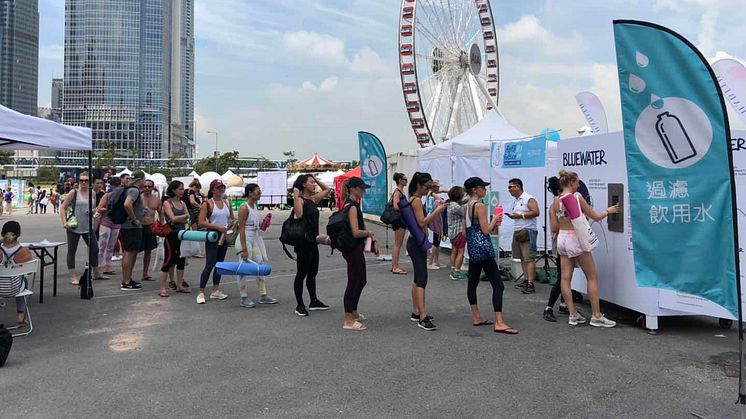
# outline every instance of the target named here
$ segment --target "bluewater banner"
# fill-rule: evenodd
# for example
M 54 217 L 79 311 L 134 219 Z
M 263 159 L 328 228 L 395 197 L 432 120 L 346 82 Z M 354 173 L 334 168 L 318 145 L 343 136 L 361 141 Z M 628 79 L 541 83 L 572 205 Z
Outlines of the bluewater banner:
M 614 20 L 614 30 L 620 86 L 628 176 L 635 272 L 638 285 L 674 290 L 702 297 L 718 304 L 738 316 L 737 262 L 734 207 L 735 194 L 728 124 L 724 100 L 713 72 L 702 55 L 690 42 L 671 30 L 648 22 Z
M 604 134 L 608 132 L 608 127 L 605 109 L 599 98 L 591 92 L 584 91 L 577 94 L 576 99 L 580 109 L 594 134 Z
M 362 208 L 364 212 L 369 214 L 380 215 L 384 212 L 387 201 L 387 183 L 388 179 L 387 170 L 387 163 L 385 150 L 380 140 L 373 134 L 366 132 L 358 132 L 360 160 L 362 179 L 372 187 L 367 190 L 362 204 Z
M 504 152 L 502 162 L 502 168 L 513 168 L 544 167 L 546 162 L 546 139 L 545 135 L 540 135 L 530 140 L 523 140 L 506 142 L 504 146 Z

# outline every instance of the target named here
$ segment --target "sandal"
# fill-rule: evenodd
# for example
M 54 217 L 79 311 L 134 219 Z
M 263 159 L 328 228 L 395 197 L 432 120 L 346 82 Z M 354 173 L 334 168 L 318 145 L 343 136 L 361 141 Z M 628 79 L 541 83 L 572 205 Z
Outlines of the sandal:
M 77 279 L 72 279 L 74 280 L 70 280 L 70 284 L 75 286 L 79 285 L 79 280 Z
M 399 275 L 407 275 L 407 272 L 400 268 L 396 270 L 393 270 L 392 268 L 391 272 L 392 274 Z
M 110 277 L 102 276 L 98 277 L 92 279 L 95 281 L 108 280 L 110 280 Z
M 473 323 L 473 326 L 477 327 L 481 326 L 492 325 L 495 323 L 493 322 L 488 320 L 484 320 L 478 323 Z
M 518 330 L 511 327 L 508 327 L 504 329 L 495 329 L 494 332 L 497 333 L 507 334 L 512 335 L 516 335 L 519 333 Z
M 165 298 L 169 297 L 169 296 L 168 292 L 159 292 L 159 297 Z
M 104 271 L 103 274 L 106 275 L 116 275 L 116 272 L 114 271 Z
M 343 329 L 348 330 L 362 331 L 367 330 L 367 326 L 366 326 L 358 321 L 356 321 L 351 325 L 344 325 L 343 323 Z
M 141 281 L 154 281 L 154 280 L 151 276 L 148 276 L 141 278 Z
M 176 289 L 175 293 L 176 292 L 179 293 L 190 294 L 191 292 L 192 291 L 188 288 L 183 288 L 181 289 Z

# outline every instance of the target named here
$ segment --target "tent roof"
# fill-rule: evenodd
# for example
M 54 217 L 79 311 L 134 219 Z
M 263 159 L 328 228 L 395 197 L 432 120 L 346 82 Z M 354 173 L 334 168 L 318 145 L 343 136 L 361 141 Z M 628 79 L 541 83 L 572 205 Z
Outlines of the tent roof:
M 19 113 L 0 105 L 0 149 L 11 150 L 92 150 L 92 134 L 90 128 L 68 126 L 44 119 Z
M 332 165 L 335 163 L 332 161 L 324 158 L 318 155 L 318 153 L 314 153 L 313 157 L 308 159 L 297 162 L 296 165 L 303 166 L 309 166 L 316 167 L 321 166 Z
M 123 175 L 129 175 L 131 176 L 133 172 L 126 168 L 124 169 L 115 175 L 115 176 L 120 177 Z

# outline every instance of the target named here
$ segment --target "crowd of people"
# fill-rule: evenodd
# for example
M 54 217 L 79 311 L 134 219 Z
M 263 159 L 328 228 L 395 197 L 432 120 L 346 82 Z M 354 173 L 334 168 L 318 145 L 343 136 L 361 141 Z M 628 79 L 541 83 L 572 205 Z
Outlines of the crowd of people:
M 155 281 L 149 270 L 153 254 L 159 245 L 158 235 L 163 237 L 164 256 L 160 271 L 159 297 L 168 298 L 171 291 L 190 295 L 193 291 L 184 276 L 187 255 L 204 257 L 204 263 L 196 293 L 196 304 L 205 304 L 207 285 L 212 276 L 209 299 L 223 301 L 229 296 L 220 290 L 221 276 L 215 264 L 225 261 L 231 244 L 227 240 L 232 234 L 240 260 L 263 264 L 270 262 L 262 233 L 266 227 L 259 214 L 260 187 L 253 183 L 245 186 L 243 202 L 236 214 L 225 195 L 226 187 L 220 179 L 211 181 L 206 196 L 198 179 L 186 185 L 177 180 L 171 181 L 162 197 L 156 192 L 153 181 L 145 179 L 145 172 L 137 171 L 130 176 L 110 177 L 107 185 L 97 178 L 93 186 L 93 224 L 89 223 L 89 174 L 84 172 L 79 175 L 76 187 L 66 194 L 59 210 L 61 225 L 66 230 L 68 247 L 67 262 L 71 284 L 79 285 L 76 255 L 81 239 L 95 256 L 90 261 L 92 280 L 107 280 L 116 274 L 113 263 L 121 251 L 121 291 L 141 291 L 143 281 Z M 511 211 L 497 211 L 490 216 L 485 200 L 489 183 L 476 176 L 444 193 L 429 173 L 415 172 L 410 181 L 405 174 L 394 173 L 395 188 L 389 205 L 399 214 L 405 205 L 411 207 L 414 221 L 406 222 L 403 214 L 390 223 L 395 233 L 390 273 L 397 275 L 409 275 L 400 262 L 401 249 L 405 248 L 413 270 L 411 321 L 428 332 L 437 329 L 425 303 L 429 271 L 441 269 L 439 243 L 444 236 L 450 241 L 450 280 L 467 280 L 467 297 L 474 326 L 492 326 L 495 333 L 518 334 L 518 330 L 506 324 L 503 315 L 503 283 L 490 235 L 498 234 L 504 216 L 513 219 L 512 258 L 521 260 L 525 280 L 516 286 L 527 295 L 535 291 L 539 207 L 536 198 L 525 192 L 521 179 L 510 179 L 507 188 L 514 201 Z M 575 307 L 571 289 L 572 267 L 579 266 L 586 275 L 591 309 L 590 326 L 614 328 L 615 324 L 601 313 L 599 304 L 598 277 L 591 253 L 583 251 L 561 200 L 564 196 L 575 195 L 583 214 L 597 221 L 618 211 L 617 206 L 596 212 L 578 192 L 579 180 L 575 173 L 564 170 L 548 181 L 548 188 L 555 197 L 549 212 L 553 254 L 558 255 L 558 281 L 552 289 L 543 316 L 547 321 L 557 321 L 553 311 L 557 299 L 561 296 L 560 312 L 568 315 L 568 323 L 574 327 L 587 321 Z M 319 232 L 319 204 L 330 196 L 331 189 L 312 174 L 297 177 L 292 189 L 292 217 L 300 222 L 309 239 L 293 247 L 297 268 L 293 286 L 296 301 L 295 314 L 306 318 L 310 311 L 324 311 L 330 309 L 317 295 L 316 277 L 319 271 L 319 245 L 335 245 L 335 239 Z M 344 215 L 349 237 L 345 246 L 336 245 L 346 262 L 348 280 L 343 300 L 344 310 L 343 329 L 366 331 L 365 316 L 358 312 L 358 305 L 367 282 L 365 251 L 378 252 L 373 231 L 366 228 L 360 203 L 369 186 L 358 176 L 347 180 L 342 191 L 342 207 L 338 210 Z M 266 278 L 262 276 L 239 276 L 240 306 L 250 308 L 260 304 L 277 304 L 278 300 L 270 295 Z M 19 245 L 20 225 L 13 220 L 3 225 L 0 261 L 16 258 L 22 263 L 26 254 Z M 220 239 L 204 242 L 204 255 L 186 250 L 179 233 L 185 230 L 215 231 Z M 484 276 L 491 287 L 494 318 L 483 316 L 477 304 L 477 287 Z M 251 298 L 248 284 L 256 281 L 259 294 L 256 302 Z M 135 268 L 142 252 L 141 280 L 135 280 Z M 415 237 L 424 237 L 431 241 L 429 253 Z M 23 322 L 22 301 L 18 301 L 18 321 Z M 304 301 L 304 286 L 308 293 L 309 304 Z M 468 271 L 462 270 L 468 255 Z

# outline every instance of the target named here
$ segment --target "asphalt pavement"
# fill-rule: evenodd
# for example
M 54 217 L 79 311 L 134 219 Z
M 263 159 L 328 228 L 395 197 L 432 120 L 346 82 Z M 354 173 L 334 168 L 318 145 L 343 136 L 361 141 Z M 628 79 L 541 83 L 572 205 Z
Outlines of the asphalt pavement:
M 303 318 L 296 316 L 292 284 L 296 264 L 283 253 L 277 236 L 288 212 L 277 212 L 266 238 L 274 272 L 268 281 L 271 294 L 281 301 L 275 306 L 240 307 L 236 277 L 224 277 L 222 289 L 230 298 L 197 306 L 194 294 L 159 298 L 157 282 L 145 282 L 143 291 L 120 292 L 119 277 L 94 284 L 95 299 L 80 301 L 77 287 L 67 284 L 64 247 L 60 250 L 60 294 L 52 298 L 48 269 L 44 305 L 35 294 L 31 308 L 35 329 L 30 336 L 16 339 L 7 364 L 0 371 L 0 418 L 165 417 L 286 417 L 415 418 L 425 417 L 496 418 L 635 418 L 740 417 L 742 409 L 736 405 L 737 379 L 726 376 L 737 362 L 737 329 L 722 330 L 715 319 L 704 317 L 660 318 L 660 333 L 652 336 L 633 324 L 637 314 L 605 303 L 603 312 L 620 323 L 614 330 L 567 326 L 567 316 L 558 315 L 559 323 L 548 323 L 541 318 L 550 286 L 539 284 L 535 295 L 523 295 L 506 281 L 504 312 L 507 323 L 521 332 L 518 336 L 497 335 L 488 327 L 472 327 L 465 281 L 449 281 L 447 269 L 430 272 L 426 306 L 439 330 L 427 333 L 410 320 L 412 275 L 400 276 L 389 274 L 390 264 L 368 258 L 368 281 L 359 306 L 370 328 L 365 333 L 342 330 L 342 297 L 346 283 L 345 263 L 341 255 L 322 248 L 317 294 L 332 309 Z M 22 241 L 65 240 L 57 215 L 13 216 L 23 227 Z M 196 286 L 204 259 L 189 259 L 186 280 Z M 483 314 L 490 315 L 490 284 L 482 282 L 478 295 Z M 14 323 L 13 301 L 0 311 L 0 322 Z M 378 238 L 385 241 L 384 229 L 375 226 Z M 405 269 L 412 270 L 407 257 L 402 255 Z

